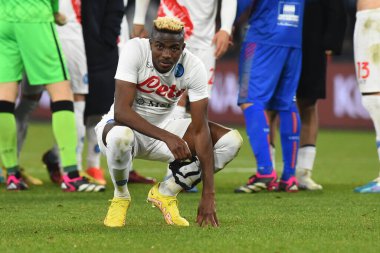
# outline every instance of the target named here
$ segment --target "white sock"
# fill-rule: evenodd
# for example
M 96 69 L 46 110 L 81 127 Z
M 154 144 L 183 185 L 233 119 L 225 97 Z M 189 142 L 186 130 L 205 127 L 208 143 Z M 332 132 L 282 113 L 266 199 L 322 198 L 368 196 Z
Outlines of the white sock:
M 373 122 L 376 134 L 376 141 L 378 157 L 379 161 L 380 161 L 380 110 L 380 96 L 374 95 L 364 95 L 366 96 L 362 96 L 362 101 L 363 105 L 367 110 Z M 380 173 L 379 171 L 379 177 L 374 180 L 380 182 Z
M 276 167 L 276 162 L 275 157 L 276 159 L 275 154 L 275 146 L 271 144 L 270 147 L 270 152 L 272 163 L 274 170 Z
M 119 185 L 118 184 L 119 182 L 123 182 L 123 178 L 124 180 L 128 180 L 128 174 L 129 176 L 128 169 L 121 170 L 113 169 L 111 176 L 114 186 L 114 197 L 120 198 L 124 198 L 129 199 L 131 198 L 127 183 Z
M 98 145 L 96 133 L 94 128 L 99 121 L 98 122 L 99 117 L 97 116 L 90 116 L 87 121 L 86 128 L 86 135 L 88 148 L 87 157 L 87 168 L 100 168 L 100 150 Z
M 74 104 L 74 109 L 76 126 L 77 134 L 77 148 L 76 153 L 78 170 L 81 171 L 82 169 L 82 155 L 84 143 L 85 131 L 84 119 L 85 101 L 75 101 Z
M 316 155 L 316 147 L 314 146 L 307 146 L 299 148 L 298 153 L 296 168 L 296 170 L 310 170 L 310 172 L 313 168 Z
M 380 160 L 380 96 L 376 95 L 366 95 L 362 96 L 362 101 L 363 105 L 367 110 L 370 115 L 371 118 L 376 132 L 376 138 L 377 148 L 379 160 Z
M 130 195 L 127 184 L 129 176 L 129 171 L 131 167 L 132 163 L 132 150 L 134 139 L 134 135 L 131 129 L 126 127 L 120 126 L 114 126 L 108 133 L 106 139 L 107 147 L 106 152 L 107 162 L 112 181 L 114 185 L 114 197 L 125 198 L 130 198 Z
M 175 182 L 175 180 L 173 176 L 171 176 L 164 181 L 160 183 L 158 191 L 163 195 L 168 196 L 176 196 L 183 188 Z

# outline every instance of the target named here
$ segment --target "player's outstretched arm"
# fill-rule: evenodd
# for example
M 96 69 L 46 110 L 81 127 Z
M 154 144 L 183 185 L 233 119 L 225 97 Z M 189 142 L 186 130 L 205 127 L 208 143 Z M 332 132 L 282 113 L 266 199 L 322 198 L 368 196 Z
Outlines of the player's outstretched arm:
M 201 198 L 198 209 L 197 222 L 200 226 L 206 226 L 210 225 L 216 227 L 219 225 L 216 213 L 214 182 L 214 162 L 213 147 L 207 117 L 207 111 L 208 99 L 206 98 L 190 103 L 192 120 L 193 140 L 195 146 L 195 150 L 201 164 L 202 172 L 203 189 Z
M 153 125 L 147 121 L 134 111 L 132 107 L 136 92 L 136 84 L 120 80 L 116 80 L 115 100 L 114 113 L 115 113 L 114 117 L 115 121 L 119 123 L 127 126 L 143 134 L 159 140 L 164 141 L 177 160 L 182 160 L 186 159 L 191 158 L 191 153 L 185 141 L 173 134 L 169 132 L 157 127 Z

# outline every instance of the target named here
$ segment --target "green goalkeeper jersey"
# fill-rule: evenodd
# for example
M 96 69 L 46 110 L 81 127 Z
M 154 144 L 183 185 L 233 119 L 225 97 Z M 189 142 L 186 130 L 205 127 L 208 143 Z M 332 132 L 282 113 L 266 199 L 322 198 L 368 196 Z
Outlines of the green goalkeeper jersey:
M 0 0 L 0 21 L 17 22 L 50 22 L 54 21 L 53 13 L 58 12 L 58 0 Z

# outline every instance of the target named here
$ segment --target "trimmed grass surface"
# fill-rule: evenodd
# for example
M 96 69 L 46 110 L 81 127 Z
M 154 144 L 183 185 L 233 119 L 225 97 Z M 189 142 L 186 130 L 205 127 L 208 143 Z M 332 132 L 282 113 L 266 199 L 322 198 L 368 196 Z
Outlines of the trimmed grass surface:
M 0 185 L 0 252 L 377 252 L 380 246 L 380 194 L 357 194 L 353 192 L 353 187 L 366 183 L 377 176 L 379 166 L 375 146 L 374 134 L 370 132 L 348 131 L 321 131 L 318 142 L 318 151 L 314 173 L 314 179 L 325 187 L 321 192 L 278 193 L 242 194 L 234 194 L 233 189 L 245 182 L 253 172 L 255 165 L 247 140 L 238 157 L 216 176 L 217 206 L 218 216 L 221 226 L 217 228 L 198 228 L 194 222 L 200 194 L 179 194 L 181 214 L 191 222 L 190 228 L 179 228 L 166 225 L 159 211 L 155 208 L 151 208 L 145 201 L 150 185 L 129 185 L 133 201 L 127 216 L 127 226 L 120 229 L 110 229 L 103 226 L 102 222 L 108 207 L 108 199 L 112 199 L 113 189 L 109 184 L 106 193 L 64 193 L 50 182 L 41 161 L 41 154 L 52 145 L 53 141 L 50 125 L 33 123 L 30 128 L 27 141 L 21 157 L 21 163 L 31 174 L 44 180 L 44 186 L 32 186 L 31 190 L 23 192 L 5 192 L 4 185 Z M 160 179 L 165 175 L 165 164 L 138 160 L 133 164 L 140 173 Z M 281 169 L 280 156 L 280 149 L 277 153 L 277 167 Z

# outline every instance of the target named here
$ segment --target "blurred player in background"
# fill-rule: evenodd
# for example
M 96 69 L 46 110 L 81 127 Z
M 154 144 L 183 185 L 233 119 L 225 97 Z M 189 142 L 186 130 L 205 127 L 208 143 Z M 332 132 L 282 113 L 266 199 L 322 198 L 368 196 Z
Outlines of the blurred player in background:
M 357 17 L 354 34 L 354 53 L 357 78 L 360 92 L 362 93 L 362 103 L 369 113 L 375 127 L 376 135 L 377 152 L 380 160 L 380 65 L 379 61 L 380 51 L 380 34 L 378 29 L 380 21 L 380 0 L 358 0 L 357 5 Z M 355 188 L 355 191 L 361 193 L 380 193 L 380 176 L 368 184 Z
M 104 116 L 100 123 L 95 128 L 102 153 L 106 155 L 109 169 L 115 189 L 113 199 L 104 222 L 107 227 L 120 227 L 125 225 L 126 214 L 131 200 L 127 185 L 128 179 L 128 174 L 133 158 L 160 161 L 169 163 L 173 172 L 173 176 L 154 186 L 149 192 L 147 200 L 160 209 L 167 223 L 171 225 L 184 226 L 189 226 L 189 222 L 179 215 L 177 195 L 184 188 L 189 189 L 203 180 L 203 190 L 198 210 L 197 221 L 198 225 L 207 225 L 218 226 L 215 207 L 214 172 L 221 170 L 225 165 L 235 157 L 242 143 L 241 137 L 238 132 L 207 121 L 208 92 L 207 87 L 207 73 L 201 61 L 186 49 L 184 41 L 185 31 L 182 22 L 175 18 L 163 17 L 154 21 L 154 28 L 150 39 L 135 38 L 127 42 L 121 55 L 116 75 L 116 85 L 115 102 L 108 114 Z M 181 119 L 174 119 L 170 116 L 178 101 L 186 89 L 188 91 L 190 102 L 191 118 Z
M 71 1 L 59 1 L 59 9 L 66 17 L 66 25 L 57 27 L 58 35 L 61 43 L 63 52 L 66 57 L 68 68 L 71 78 L 71 85 L 74 95 L 74 109 L 77 134 L 77 155 L 78 169 L 82 170 L 82 155 L 85 133 L 85 127 L 83 122 L 85 105 L 85 96 L 88 92 L 88 86 L 87 65 L 82 32 L 81 19 L 81 0 Z M 27 78 L 23 78 L 22 85 L 22 96 L 19 104 L 16 109 L 15 113 L 18 129 L 18 149 L 20 154 L 26 135 L 30 113 L 37 107 L 43 91 L 44 86 L 35 86 L 29 85 Z M 60 162 L 58 148 L 54 147 L 43 155 L 43 161 L 47 167 L 52 182 L 56 183 L 60 183 L 62 179 L 60 169 Z
M 128 31 L 123 31 L 119 38 L 121 26 L 125 29 L 128 27 L 124 14 L 124 4 L 126 5 L 128 1 L 118 0 L 99 0 L 95 1 L 87 0 L 82 0 L 83 6 L 82 10 L 83 16 L 83 29 L 89 76 L 89 93 L 86 99 L 85 121 L 88 146 L 87 168 L 86 172 L 91 176 L 99 181 L 105 182 L 103 171 L 100 167 L 100 151 L 98 146 L 94 129 L 95 125 L 100 121 L 102 115 L 107 113 L 114 100 L 115 83 L 114 76 L 116 72 L 119 50 L 118 41 L 121 48 L 128 38 Z M 135 171 L 131 171 L 131 175 L 130 182 L 145 183 L 153 184 L 155 180 L 151 178 L 146 178 L 142 176 Z
M 76 155 L 77 137 L 76 133 L 73 100 L 73 94 L 70 86 L 69 75 L 59 41 L 57 37 L 54 21 L 61 25 L 65 23 L 65 19 L 58 11 L 58 1 L 44 0 L 39 1 L 21 0 L 8 1 L 0 0 L 0 70 L 0 123 L 0 157 L 7 170 L 7 190 L 24 190 L 28 188 L 27 184 L 21 179 L 17 154 L 17 141 L 16 122 L 14 114 L 15 101 L 17 96 L 18 83 L 22 78 L 23 71 L 25 71 L 31 85 L 45 85 L 51 99 L 52 119 L 53 132 L 59 149 L 64 173 L 62 187 L 64 191 L 103 191 L 104 187 L 89 183 L 87 179 L 80 176 L 77 165 Z
M 120 34 L 120 26 L 124 12 L 123 0 L 102 0 L 96 1 L 86 0 L 82 0 L 82 20 L 84 40 L 88 67 L 89 85 L 89 93 L 86 98 L 85 121 L 88 146 L 88 151 L 87 164 L 89 168 L 87 171 L 92 177 L 98 180 L 104 180 L 103 172 L 100 168 L 100 155 L 94 130 L 95 125 L 100 119 L 103 114 L 107 112 L 109 107 L 113 102 L 115 88 L 114 75 L 116 71 L 118 56 L 118 50 L 117 41 Z
M 316 155 L 316 143 L 318 131 L 318 119 L 317 100 L 326 98 L 326 76 L 327 58 L 332 56 L 340 54 L 344 37 L 346 24 L 346 14 L 343 0 L 305 0 L 305 12 L 303 24 L 302 59 L 302 68 L 299 86 L 297 90 L 297 103 L 301 120 L 300 147 L 298 154 L 296 169 L 296 174 L 300 189 L 313 190 L 322 190 L 322 186 L 314 181 L 311 177 Z M 273 120 L 276 117 L 271 117 L 271 140 L 274 144 L 274 134 L 276 126 Z
M 158 17 L 168 16 L 177 18 L 183 22 L 185 27 L 185 40 L 187 49 L 202 60 L 207 70 L 208 88 L 210 97 L 214 81 L 215 66 L 216 60 L 222 57 L 227 50 L 230 44 L 230 39 L 232 28 L 236 13 L 236 0 L 222 0 L 220 12 L 221 26 L 216 32 L 216 18 L 218 7 L 218 0 L 207 1 L 197 0 L 161 0 L 158 11 Z M 141 0 L 136 2 L 134 21 L 132 36 L 137 37 L 146 37 L 147 33 L 144 27 L 146 15 L 150 0 Z M 186 94 L 181 98 L 173 112 L 172 116 L 175 118 L 186 118 L 186 105 L 188 100 Z M 167 177 L 171 176 L 171 172 L 168 168 Z M 198 192 L 195 187 L 191 192 Z
M 304 5 L 304 0 L 260 0 L 256 1 L 238 0 L 238 17 L 245 12 L 249 11 L 249 24 L 241 50 L 239 70 L 239 85 L 240 83 L 238 102 L 243 111 L 246 124 L 246 131 L 257 162 L 257 173 L 249 179 L 247 184 L 234 190 L 238 193 L 249 193 L 258 192 L 265 189 L 270 190 L 280 190 L 290 192 L 298 191 L 298 185 L 295 175 L 295 168 L 299 143 L 300 119 L 295 101 L 295 97 L 301 71 L 302 51 L 302 29 Z M 284 166 L 279 186 L 277 182 L 277 175 L 271 158 L 270 145 L 270 132 L 268 118 L 266 110 L 276 111 L 279 115 L 280 121 L 280 131 Z

